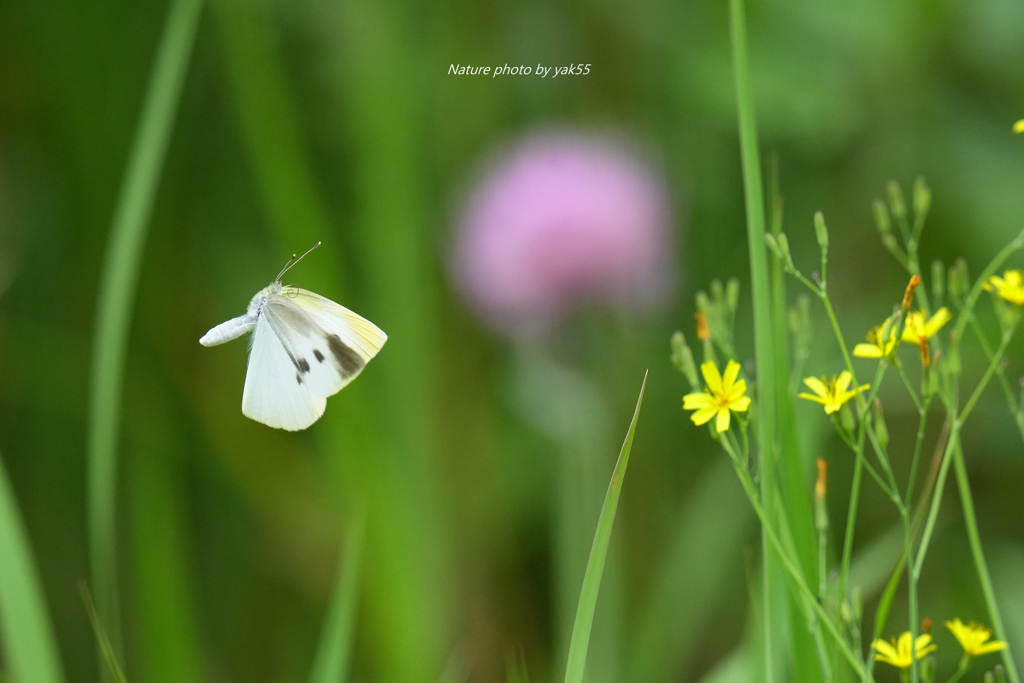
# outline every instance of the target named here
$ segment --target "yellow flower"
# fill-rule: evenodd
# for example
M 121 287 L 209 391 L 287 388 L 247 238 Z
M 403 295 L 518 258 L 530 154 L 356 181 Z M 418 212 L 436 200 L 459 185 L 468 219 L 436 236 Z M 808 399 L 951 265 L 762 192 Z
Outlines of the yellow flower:
M 867 333 L 868 343 L 860 343 L 855 346 L 853 353 L 856 357 L 878 359 L 889 355 L 895 346 L 899 343 L 900 339 L 894 335 L 891 335 L 892 319 L 885 320 L 883 325 L 875 327 Z
M 688 394 L 683 397 L 683 409 L 697 411 L 690 417 L 696 425 L 705 424 L 717 415 L 716 428 L 719 433 L 728 431 L 730 423 L 730 411 L 743 412 L 747 410 L 752 400 L 744 394 L 747 388 L 745 380 L 737 378 L 741 365 L 732 359 L 726 366 L 724 377 L 720 375 L 716 365 L 712 360 L 701 364 L 701 370 L 706 382 L 705 391 Z
M 964 625 L 958 617 L 953 622 L 947 621 L 946 625 L 960 643 L 966 655 L 973 657 L 1002 650 L 1008 647 L 1007 643 L 1002 641 L 994 641 L 988 642 L 992 632 L 987 628 L 973 622 L 969 625 Z
M 1002 298 L 1018 306 L 1024 305 L 1024 272 L 1014 269 L 1005 271 L 1003 278 L 994 275 L 983 285 L 986 290 L 991 291 L 995 291 Z
M 875 659 L 901 669 L 908 669 L 912 666 L 911 639 L 911 632 L 904 632 L 897 640 L 892 638 L 890 643 L 877 638 L 872 644 L 872 648 L 876 650 Z M 918 661 L 933 651 L 938 647 L 931 643 L 931 636 L 927 634 L 921 634 L 916 638 L 914 650 Z
M 839 410 L 841 406 L 857 394 L 869 388 L 867 384 L 859 387 L 855 390 L 848 390 L 852 379 L 851 372 L 843 370 L 838 377 L 833 376 L 831 380 L 824 377 L 820 379 L 813 377 L 806 378 L 804 382 L 815 394 L 799 393 L 799 397 L 814 401 L 824 405 L 826 414 L 830 414 Z
M 942 307 L 926 322 L 924 312 L 919 310 L 909 313 L 902 335 L 902 340 L 920 346 L 937 333 L 952 317 L 947 308 Z
M 1024 133 L 1024 118 L 1016 122 L 1013 127 L 1013 132 L 1016 134 Z

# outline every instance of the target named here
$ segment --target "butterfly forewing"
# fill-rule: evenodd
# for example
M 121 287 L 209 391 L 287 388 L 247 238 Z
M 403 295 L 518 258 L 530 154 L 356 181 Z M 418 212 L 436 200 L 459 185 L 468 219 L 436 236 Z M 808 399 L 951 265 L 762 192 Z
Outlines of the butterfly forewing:
M 372 359 L 381 349 L 387 339 L 387 335 L 375 324 L 331 300 L 304 289 L 292 287 L 287 289 L 284 295 L 306 312 L 320 328 L 329 334 L 335 335 L 342 344 L 361 358 L 364 364 Z
M 326 404 L 326 397 L 314 395 L 305 384 L 296 380 L 296 372 L 290 356 L 266 316 L 261 315 L 256 324 L 243 393 L 242 410 L 247 417 L 272 427 L 293 431 L 307 428 L 323 414 Z
M 294 370 L 296 383 L 305 384 L 310 393 L 320 396 L 330 396 L 337 392 L 361 370 L 365 362 L 353 354 L 331 334 L 322 329 L 314 319 L 287 297 L 275 295 L 269 298 L 263 308 L 261 316 L 265 318 L 284 348 Z

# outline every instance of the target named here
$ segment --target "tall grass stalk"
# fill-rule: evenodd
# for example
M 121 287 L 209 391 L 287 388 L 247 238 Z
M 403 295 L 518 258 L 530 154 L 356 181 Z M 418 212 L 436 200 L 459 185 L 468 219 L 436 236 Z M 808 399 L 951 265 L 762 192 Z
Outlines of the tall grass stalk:
M 607 556 L 611 533 L 645 390 L 647 377 L 645 373 L 635 410 L 616 464 L 601 510 L 590 556 L 587 564 L 570 643 L 564 683 L 582 683 L 598 594 Z
M 744 7 L 742 0 L 730 0 L 730 22 L 741 156 L 743 172 L 754 313 L 755 341 L 755 358 L 758 371 L 758 434 L 761 447 L 761 498 L 767 510 L 767 521 L 774 517 L 774 469 L 776 409 L 775 356 L 770 303 L 767 257 L 764 243 L 765 223 L 763 191 L 754 105 L 750 89 Z M 771 683 L 774 670 L 773 657 L 774 639 L 771 622 L 775 577 L 767 529 L 762 526 L 763 621 L 765 681 Z
M 119 641 L 115 525 L 116 513 L 117 445 L 120 423 L 123 376 L 129 327 L 148 221 L 179 101 L 203 0 L 173 0 L 150 77 L 144 104 L 117 202 L 101 278 L 94 341 L 89 421 L 88 482 L 88 516 L 91 574 L 99 618 L 117 648 Z
M 341 560 L 332 598 L 325 621 L 308 683 L 344 683 L 349 680 L 352 639 L 359 591 L 363 541 L 365 526 L 365 513 L 360 513 L 349 526 L 342 552 Z
M 55 638 L 46 608 L 40 580 L 31 551 L 27 535 L 20 516 L 13 491 L 1 458 L 0 461 L 0 559 L 0 649 L 12 680 L 36 683 L 62 683 L 64 679 Z

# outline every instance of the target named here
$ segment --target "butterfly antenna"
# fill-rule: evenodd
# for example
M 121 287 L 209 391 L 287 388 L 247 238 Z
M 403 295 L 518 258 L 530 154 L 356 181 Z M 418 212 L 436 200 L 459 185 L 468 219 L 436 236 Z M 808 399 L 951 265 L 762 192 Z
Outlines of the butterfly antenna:
M 319 241 L 315 244 L 301 256 L 296 257 L 294 253 L 275 280 L 275 282 L 280 282 L 284 274 L 293 267 L 307 255 L 320 246 L 322 242 Z

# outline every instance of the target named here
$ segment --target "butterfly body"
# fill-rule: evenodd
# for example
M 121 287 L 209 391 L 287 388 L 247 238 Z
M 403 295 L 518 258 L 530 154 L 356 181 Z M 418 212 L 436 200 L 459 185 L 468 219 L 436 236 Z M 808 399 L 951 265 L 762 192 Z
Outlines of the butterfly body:
M 355 378 L 386 342 L 388 336 L 371 322 L 334 302 L 312 292 L 275 281 L 252 297 L 245 314 L 215 326 L 199 340 L 205 346 L 213 346 L 232 340 L 252 330 L 253 336 L 242 401 L 243 414 L 266 425 L 291 431 L 305 429 L 323 415 L 327 397 L 335 394 Z

